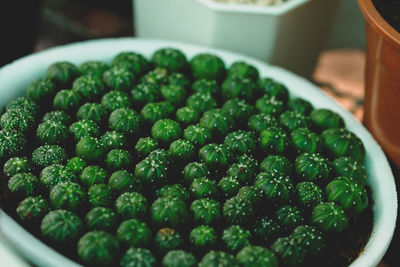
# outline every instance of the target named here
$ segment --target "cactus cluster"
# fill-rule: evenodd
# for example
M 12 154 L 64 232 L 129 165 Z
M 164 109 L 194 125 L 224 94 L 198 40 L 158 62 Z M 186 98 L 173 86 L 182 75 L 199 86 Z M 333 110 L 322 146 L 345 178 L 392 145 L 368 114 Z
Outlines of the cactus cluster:
M 91 266 L 113 265 L 128 266 L 297 266 L 317 259 L 330 245 L 329 241 L 334 234 L 346 242 L 346 235 L 357 222 L 357 218 L 370 209 L 366 170 L 364 166 L 365 149 L 361 140 L 345 127 L 345 123 L 339 113 L 326 109 L 314 109 L 310 102 L 301 98 L 291 98 L 288 88 L 279 81 L 261 75 L 253 65 L 238 60 L 228 67 L 219 56 L 208 53 L 197 54 L 189 60 L 182 51 L 170 47 L 157 49 L 149 60 L 136 52 L 121 52 L 109 62 L 89 61 L 77 66 L 69 62 L 57 62 L 49 67 L 44 78 L 36 80 L 28 87 L 26 96 L 14 99 L 6 107 L 0 119 L 0 159 L 4 189 L 0 201 L 9 201 L 19 222 L 40 234 L 43 240 L 61 251 L 74 248 L 80 263 Z

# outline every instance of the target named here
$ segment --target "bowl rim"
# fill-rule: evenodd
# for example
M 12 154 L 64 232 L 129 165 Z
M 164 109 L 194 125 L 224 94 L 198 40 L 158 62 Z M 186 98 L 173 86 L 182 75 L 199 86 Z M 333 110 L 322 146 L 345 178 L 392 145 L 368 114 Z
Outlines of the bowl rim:
M 386 39 L 398 47 L 400 46 L 400 33 L 393 28 L 381 15 L 376 8 L 372 0 L 358 0 L 359 6 L 367 22 Z
M 373 227 L 371 235 L 365 247 L 358 257 L 350 266 L 355 267 L 376 266 L 384 255 L 391 241 L 394 232 L 397 214 L 397 195 L 393 175 L 386 157 L 381 148 L 364 126 L 359 123 L 354 117 L 334 100 L 321 91 L 318 87 L 300 76 L 281 68 L 241 54 L 218 49 L 172 41 L 126 37 L 118 38 L 99 39 L 69 44 L 52 48 L 38 52 L 17 60 L 0 69 L 0 80 L 5 88 L 18 88 L 14 90 L 0 90 L 1 95 L 9 101 L 10 96 L 16 96 L 18 90 L 23 91 L 32 80 L 43 75 L 47 66 L 59 60 L 68 60 L 78 65 L 86 60 L 104 60 L 108 61 L 119 52 L 131 50 L 141 53 L 148 57 L 156 48 L 169 47 L 174 47 L 183 51 L 187 56 L 202 52 L 215 53 L 223 59 L 227 66 L 236 61 L 243 60 L 255 66 L 260 72 L 260 76 L 269 76 L 287 85 L 292 97 L 300 96 L 308 100 L 317 108 L 327 107 L 340 114 L 344 119 L 348 129 L 355 132 L 363 140 L 367 152 L 366 159 L 366 166 L 373 175 L 368 177 L 368 182 L 372 189 L 372 196 L 375 202 L 372 207 L 373 211 Z M 59 266 L 61 262 L 63 266 L 77 266 L 76 263 L 60 254 L 36 238 L 0 209 L 0 230 L 8 239 L 12 243 L 32 261 L 40 266 Z M 29 71 L 21 72 L 20 68 Z
M 280 5 L 273 5 L 269 6 L 265 5 L 243 4 L 237 3 L 231 3 L 217 2 L 213 0 L 194 0 L 202 5 L 218 12 L 243 13 L 254 14 L 277 15 L 281 15 L 287 13 L 296 8 L 306 3 L 315 0 L 291 0 L 284 3 Z

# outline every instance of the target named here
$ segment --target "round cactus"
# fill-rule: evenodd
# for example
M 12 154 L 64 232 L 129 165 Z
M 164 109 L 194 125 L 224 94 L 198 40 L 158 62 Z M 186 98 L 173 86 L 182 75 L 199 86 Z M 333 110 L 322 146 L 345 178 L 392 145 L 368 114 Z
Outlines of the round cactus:
M 255 174 L 255 172 L 249 164 L 243 163 L 233 163 L 229 168 L 226 173 L 227 176 L 230 176 L 235 178 L 242 185 L 247 185 L 253 182 Z
M 308 153 L 303 153 L 296 158 L 295 165 L 296 172 L 301 178 L 301 180 L 314 182 L 318 184 L 324 184 L 329 180 L 331 173 L 331 165 L 330 161 L 326 158 L 317 153 L 310 154 Z
M 168 170 L 165 164 L 165 163 L 155 160 L 153 160 L 149 158 L 145 158 L 145 159 L 141 161 L 137 164 L 134 172 L 135 178 L 153 187 L 160 185 L 166 184 L 168 180 Z
M 216 251 L 212 250 L 210 251 L 204 255 L 198 266 L 201 267 L 213 266 L 224 267 L 238 267 L 240 266 L 238 262 L 233 255 L 222 251 Z
M 202 53 L 196 55 L 191 59 L 190 64 L 191 69 L 193 77 L 195 80 L 203 78 L 210 79 L 214 79 L 220 81 L 224 78 L 226 72 L 225 65 L 221 58 L 213 54 Z
M 179 139 L 172 142 L 169 147 L 169 151 L 176 162 L 180 165 L 185 164 L 189 162 L 194 159 L 196 151 L 194 145 L 189 141 L 183 139 Z
M 264 198 L 264 194 L 262 190 L 258 188 L 253 185 L 254 186 L 245 186 L 241 187 L 236 196 L 244 199 L 250 202 L 253 206 L 257 208 L 261 206 L 263 203 Z
M 276 257 L 273 252 L 272 252 L 266 248 L 259 246 L 247 246 L 240 250 L 236 256 L 236 258 L 240 265 L 246 267 L 259 266 L 274 267 L 278 267 L 278 261 Z
M 5 160 L 9 157 L 19 156 L 25 149 L 27 144 L 27 140 L 25 138 L 22 133 L 12 130 L 0 130 L 0 159 L 1 161 Z
M 87 166 L 82 172 L 80 176 L 80 180 L 83 185 L 87 187 L 89 187 L 95 184 L 101 184 L 106 183 L 108 176 L 108 175 L 107 171 L 102 168 L 98 166 Z
M 103 95 L 101 100 L 101 104 L 107 111 L 111 112 L 117 109 L 122 108 L 130 108 L 132 105 L 132 100 L 130 96 L 125 92 L 115 90 L 111 90 L 111 91 Z
M 75 240 L 79 237 L 83 230 L 83 224 L 80 218 L 73 212 L 66 210 L 60 209 L 51 211 L 45 215 L 41 223 L 41 233 L 42 237 L 52 242 L 59 243 L 67 244 Z
M 89 75 L 83 75 L 74 80 L 72 87 L 72 90 L 80 94 L 84 100 L 88 101 L 95 100 L 105 93 L 106 88 L 105 87 L 104 83 L 102 82 L 101 78 L 95 76 Z
M 46 214 L 48 213 L 49 209 L 49 204 L 47 200 L 41 196 L 31 196 L 26 198 L 18 204 L 16 211 L 18 218 L 22 220 L 25 223 L 39 223 Z
M 129 68 L 121 64 L 117 65 L 115 65 L 111 67 L 103 73 L 103 79 L 106 85 L 114 90 L 122 91 L 126 92 L 130 90 L 133 86 L 136 81 L 136 79 L 135 75 L 131 72 Z
M 326 232 L 340 233 L 346 230 L 348 226 L 349 222 L 349 218 L 341 207 L 337 205 L 332 202 L 324 202 L 314 207 L 312 214 L 311 222 L 318 227 L 321 231 Z
M 313 153 L 318 153 L 322 152 L 323 148 L 323 143 L 321 138 L 316 134 L 305 128 L 297 128 L 291 132 L 290 137 L 291 142 L 297 150 L 298 152 Z
M 165 267 L 193 267 L 197 266 L 197 261 L 193 254 L 192 253 L 181 250 L 171 250 L 166 254 L 162 260 L 162 266 Z
M 189 190 L 180 184 L 173 184 L 171 185 L 166 185 L 157 190 L 156 193 L 157 197 L 175 197 L 180 199 L 184 201 L 185 202 L 189 200 L 190 196 Z
M 49 189 L 51 189 L 56 185 L 63 182 L 74 182 L 78 179 L 77 178 L 76 174 L 74 173 L 69 169 L 62 165 L 58 164 L 53 164 L 48 166 L 43 169 L 42 170 L 39 177 L 40 177 L 40 184 Z
M 104 184 L 96 184 L 91 186 L 88 190 L 88 201 L 92 206 L 97 207 L 110 207 L 113 205 L 114 201 L 114 197 L 113 193 L 111 189 L 108 185 Z
M 127 143 L 128 143 L 126 138 L 124 134 L 116 131 L 106 131 L 100 138 L 100 140 L 102 144 L 105 151 L 107 152 L 113 149 L 120 149 L 125 148 Z
M 79 256 L 82 261 L 88 264 L 93 265 L 105 265 L 112 264 L 115 260 L 119 252 L 119 245 L 116 239 L 111 235 L 103 231 L 91 231 L 82 236 L 79 241 L 77 245 L 77 251 Z
M 190 206 L 190 210 L 192 213 L 194 222 L 198 224 L 211 225 L 217 224 L 220 220 L 221 216 L 221 207 L 220 203 L 213 199 L 209 198 L 201 198 L 192 202 Z
M 298 113 L 294 111 L 284 111 L 279 117 L 279 121 L 281 126 L 286 129 L 290 131 L 292 131 L 298 128 L 308 128 L 310 124 L 310 122 L 309 118 L 300 113 Z
M 90 230 L 101 230 L 111 232 L 113 232 L 116 228 L 118 224 L 118 219 L 117 215 L 111 208 L 103 207 L 95 207 L 89 211 L 86 215 L 85 217 L 85 221 L 86 227 Z
M 190 84 L 189 78 L 184 75 L 183 73 L 175 72 L 176 73 L 171 73 L 168 77 L 168 84 L 173 85 L 181 86 L 182 87 L 187 88 Z
M 301 246 L 299 240 L 288 237 L 281 237 L 276 240 L 271 246 L 271 250 L 276 254 L 278 258 L 280 263 L 284 264 L 286 266 L 300 266 L 304 261 L 306 257 L 307 253 L 306 249 L 302 246 Z
M 0 118 L 0 127 L 4 130 L 14 130 L 23 133 L 27 133 L 27 132 L 32 130 L 32 126 L 33 127 L 35 122 L 35 118 L 31 115 L 27 113 L 22 109 L 15 109 L 5 112 Z
M 197 123 L 199 121 L 200 117 L 200 115 L 198 111 L 192 108 L 188 107 L 182 107 L 176 111 L 176 120 L 182 125 L 186 126 Z
M 53 111 L 47 112 L 42 118 L 42 122 L 51 121 L 53 121 L 61 123 L 67 126 L 71 124 L 72 120 L 71 116 L 69 114 L 62 110 L 55 110 Z
M 191 185 L 190 184 L 195 180 L 193 179 L 204 177 L 210 177 L 210 172 L 205 164 L 201 162 L 191 162 L 186 165 L 183 170 L 183 177 L 185 184 Z
M 197 199 L 202 198 L 210 197 L 211 198 L 215 198 L 217 197 L 219 192 L 218 191 L 217 185 L 215 181 L 205 177 L 200 177 L 202 178 L 195 178 L 191 184 L 190 187 L 190 192 L 193 198 Z
M 283 113 L 284 112 L 286 107 L 284 102 L 280 100 L 273 96 L 265 95 L 263 97 L 259 98 L 256 102 L 255 106 L 257 110 L 261 113 L 269 114 L 272 115 L 277 116 Z
M 152 125 L 159 120 L 164 119 L 168 117 L 168 112 L 165 107 L 161 102 L 156 102 L 158 103 L 149 103 L 147 104 L 142 108 L 140 113 L 143 118 L 147 123 Z
M 293 173 L 293 166 L 291 162 L 285 157 L 280 155 L 269 155 L 261 162 L 260 167 L 261 171 L 269 173 L 274 173 L 280 176 L 288 176 L 290 177 Z
M 238 179 L 237 177 L 231 176 L 226 176 L 222 178 L 221 178 L 218 183 L 218 187 L 220 191 L 225 198 L 230 198 L 236 195 L 240 188 L 241 188 L 241 184 Z
M 130 267 L 135 266 L 148 267 L 152 267 L 156 266 L 157 260 L 154 255 L 150 252 L 150 250 L 143 248 L 138 248 L 130 247 L 122 257 L 120 264 L 121 267 Z
M 105 121 L 108 116 L 108 112 L 103 105 L 102 105 L 98 103 L 85 103 L 85 104 L 81 106 L 78 110 L 76 114 L 77 119 L 80 120 L 90 120 L 96 123 L 97 124 L 101 124 Z
M 317 256 L 326 245 L 323 239 L 322 233 L 315 228 L 315 227 L 307 225 L 300 225 L 295 228 L 290 236 L 290 238 L 296 240 L 298 244 L 299 244 L 305 248 L 307 252 L 307 254 L 313 256 Z
M 208 143 L 212 140 L 212 134 L 210 130 L 197 124 L 195 125 L 191 125 L 184 129 L 183 134 L 183 138 L 186 140 L 190 141 L 194 146 L 199 147 L 203 146 Z
M 270 78 L 266 77 L 259 80 L 258 85 L 259 90 L 261 94 L 265 94 L 276 98 L 284 102 L 287 102 L 289 98 L 289 92 L 285 85 L 281 83 Z
M 229 68 L 227 74 L 229 76 L 236 76 L 241 78 L 245 78 L 249 79 L 253 81 L 257 81 L 259 77 L 259 73 L 257 69 L 254 66 L 247 63 L 243 61 L 235 61 Z
M 40 111 L 40 107 L 37 102 L 32 99 L 31 98 L 22 96 L 23 97 L 18 97 L 10 101 L 5 107 L 6 111 L 19 110 L 21 110 L 24 114 L 28 114 L 33 117 L 36 118 L 38 114 Z
M 156 140 L 163 144 L 168 144 L 175 140 L 177 140 L 182 134 L 182 130 L 178 123 L 176 121 L 169 119 L 161 119 L 163 120 L 158 120 L 153 126 L 151 130 L 152 137 Z
M 166 47 L 168 48 L 163 48 L 156 50 L 153 54 L 151 59 L 155 66 L 161 68 L 167 69 L 170 72 L 175 72 L 184 71 L 187 67 L 187 61 L 186 56 L 179 50 L 174 48 Z
M 256 150 L 256 144 L 254 135 L 250 132 L 240 130 L 238 131 L 232 132 L 228 134 L 225 138 L 224 143 L 230 151 L 231 150 L 234 154 L 238 155 L 247 154 L 253 154 Z
M 203 78 L 201 79 L 199 79 L 193 82 L 191 87 L 193 92 L 206 93 L 210 93 L 213 95 L 217 94 L 220 90 L 220 88 L 216 80 L 212 80 Z
M 81 95 L 78 93 L 72 90 L 68 90 L 64 89 L 64 90 L 59 91 L 55 96 L 53 100 L 53 108 L 57 110 L 62 110 L 70 114 L 74 114 L 79 107 L 81 103 Z
M 247 124 L 247 122 L 254 112 L 254 108 L 244 100 L 242 99 L 234 98 L 225 102 L 221 109 L 222 111 L 223 112 L 229 114 L 233 118 L 235 122 L 235 126 L 238 128 L 243 128 L 243 126 Z
M 286 205 L 285 206 L 281 206 L 274 214 L 275 221 L 280 225 L 281 229 L 285 230 L 286 231 L 294 229 L 295 227 L 304 223 L 305 219 L 303 214 L 296 206 Z
M 255 186 L 263 191 L 264 195 L 265 195 L 266 199 L 275 205 L 280 205 L 288 203 L 292 198 L 294 194 L 294 187 L 292 181 L 288 177 L 284 176 L 276 176 L 266 173 L 261 172 L 256 178 Z
M 11 177 L 7 184 L 8 190 L 12 193 L 10 194 L 16 195 L 24 198 L 33 195 L 38 189 L 38 180 L 36 176 L 35 176 L 31 173 L 17 173 Z
M 145 247 L 149 246 L 152 239 L 152 233 L 150 229 L 147 224 L 137 219 L 130 219 L 122 222 L 118 227 L 116 236 L 121 245 L 128 247 L 132 246 L 133 247 Z
M 106 161 L 105 159 L 107 169 L 111 171 L 119 170 L 120 169 L 128 169 L 132 163 L 133 159 L 131 155 L 127 150 L 123 149 L 112 149 L 106 156 Z
M 98 137 L 100 134 L 100 127 L 94 122 L 90 120 L 82 120 L 75 122 L 70 125 L 69 129 L 73 136 L 75 140 L 75 141 L 79 141 L 81 139 L 86 136 L 93 137 Z
M 65 163 L 67 159 L 67 155 L 65 149 L 59 146 L 55 145 L 45 145 L 37 148 L 33 151 L 32 156 L 32 161 L 36 166 L 44 168 L 45 167 L 54 164 L 61 164 Z
M 332 162 L 333 172 L 338 176 L 344 176 L 364 186 L 366 185 L 367 175 L 366 169 L 365 168 L 362 164 L 355 160 L 350 157 L 341 157 L 336 159 Z
M 157 102 L 161 100 L 161 96 L 158 85 L 149 83 L 143 84 L 145 83 L 143 83 L 136 85 L 131 91 L 131 95 L 135 106 L 143 107 L 145 105 L 149 103 Z
M 173 158 L 171 154 L 168 150 L 162 149 L 157 149 L 153 151 L 148 155 L 147 159 L 154 161 L 155 161 L 166 166 L 171 166 L 171 165 L 173 162 Z
M 76 145 L 76 150 L 75 148 L 76 155 L 84 159 L 85 161 L 90 162 L 96 162 L 100 160 L 104 155 L 105 150 L 103 144 L 96 138 L 88 136 L 84 136 L 86 137 L 81 138 Z
M 212 109 L 216 108 L 217 104 L 216 100 L 211 93 L 205 92 L 196 92 L 188 97 L 186 100 L 186 106 L 201 113 Z
M 310 102 L 302 98 L 293 98 L 289 100 L 288 104 L 288 108 L 293 111 L 308 116 L 310 113 L 313 109 L 313 107 Z
M 135 192 L 125 192 L 118 197 L 115 202 L 115 209 L 117 213 L 125 219 L 134 218 L 144 219 L 144 218 L 147 213 L 149 209 L 149 204 L 146 198 L 139 193 Z
M 57 85 L 59 87 L 66 88 L 70 86 L 75 78 L 77 78 L 79 74 L 79 70 L 78 69 L 75 65 L 70 62 L 65 61 L 62 61 L 54 63 L 47 69 L 46 73 L 45 78 L 51 81 Z
M 268 244 L 272 243 L 279 234 L 280 232 L 280 226 L 276 221 L 271 218 L 265 216 L 256 219 L 253 226 L 252 227 L 252 232 L 255 238 L 262 244 Z
M 181 106 L 185 101 L 186 95 L 186 91 L 184 87 L 178 85 L 174 85 L 170 84 L 168 85 L 162 85 L 160 90 L 162 95 L 165 100 L 176 106 Z
M 272 126 L 278 127 L 278 122 L 276 118 L 272 115 L 263 113 L 259 113 L 261 114 L 256 114 L 251 116 L 248 121 L 248 128 L 258 134 L 264 130 Z
M 249 230 L 246 230 L 241 227 L 237 225 L 231 225 L 231 226 L 225 229 L 224 230 L 222 234 L 222 241 L 225 247 L 230 251 L 235 252 L 240 250 L 245 247 L 250 245 L 251 234 Z
M 136 75 L 141 75 L 145 73 L 149 68 L 149 61 L 142 55 L 138 53 L 130 51 L 126 51 L 120 53 L 116 55 L 112 61 L 112 65 L 121 65 L 127 67 L 130 71 Z
M 129 172 L 125 170 L 118 170 L 111 174 L 111 175 L 108 181 L 108 185 L 112 190 L 116 192 L 121 193 L 128 191 L 140 191 L 142 187 L 142 182 L 140 179 Z
M 206 164 L 209 169 L 220 170 L 225 170 L 233 160 L 233 155 L 231 151 L 224 145 L 220 145 L 213 143 L 202 147 L 199 151 L 199 158 Z
M 151 206 L 151 219 L 154 224 L 160 227 L 171 227 L 177 229 L 179 229 L 187 222 L 189 215 L 188 211 L 186 207 L 185 202 L 177 198 L 169 197 L 161 197 L 156 199 Z
M 163 85 L 168 83 L 168 73 L 166 69 L 160 68 L 156 68 L 148 72 L 144 75 L 142 76 L 141 81 L 142 83 L 146 83 L 155 84 L 159 86 Z
M 364 187 L 348 178 L 343 176 L 340 176 L 331 181 L 326 187 L 325 189 L 328 201 L 334 202 L 341 206 L 344 210 L 349 212 L 353 212 L 357 214 L 362 212 L 368 205 L 368 196 Z
M 35 101 L 42 103 L 46 102 L 48 99 L 52 99 L 54 97 L 56 90 L 55 84 L 49 80 L 45 79 L 37 79 L 30 84 L 27 89 L 27 96 Z
M 159 148 L 159 144 L 158 141 L 150 137 L 143 137 L 139 139 L 135 146 L 135 151 L 136 155 L 140 158 L 144 158 L 148 156 L 150 153 L 151 152 Z
M 127 108 L 120 108 L 115 110 L 110 114 L 109 119 L 109 128 L 112 130 L 120 132 L 127 135 L 136 136 L 138 135 L 142 126 L 142 119 L 139 114 L 135 111 L 131 109 Z
M 325 145 L 327 148 L 330 155 L 335 158 L 344 156 L 348 156 L 360 162 L 363 162 L 365 155 L 365 149 L 363 144 L 361 140 L 353 133 L 343 128 L 336 128 L 330 129 L 324 131 L 321 135 Z
M 242 198 L 238 197 L 235 196 L 225 201 L 223 208 L 223 216 L 227 224 L 231 224 L 246 225 L 251 219 L 253 215 L 254 217 L 254 209 L 252 203 Z
M 156 233 L 155 238 L 155 244 L 162 254 L 163 254 L 169 251 L 182 248 L 184 240 L 180 233 L 175 230 L 176 229 L 168 228 L 162 228 Z
M 222 84 L 222 88 L 221 93 L 223 100 L 228 101 L 226 100 L 232 99 L 237 97 L 238 98 L 243 99 L 247 101 L 249 101 L 253 98 L 254 92 L 255 94 L 256 85 L 251 79 L 247 78 L 242 78 L 238 76 L 229 76 Z
M 296 185 L 296 199 L 300 206 L 305 207 L 303 208 L 311 209 L 317 205 L 322 203 L 324 199 L 324 195 L 322 189 L 314 183 L 312 182 L 301 182 Z
M 49 199 L 51 204 L 53 208 L 58 209 L 65 209 L 73 211 L 77 211 L 86 201 L 87 197 L 87 193 L 83 190 L 79 184 L 71 182 L 65 183 L 60 183 L 54 186 L 51 190 L 49 195 Z
M 194 249 L 199 250 L 211 249 L 216 246 L 218 239 L 218 237 L 216 231 L 211 226 L 205 225 L 200 225 L 191 230 L 191 231 L 189 235 L 189 240 Z
M 219 137 L 223 137 L 227 135 L 230 131 L 232 128 L 234 124 L 234 122 L 233 118 L 229 114 L 225 113 L 218 109 L 212 109 L 205 112 L 204 113 L 200 120 L 200 126 L 202 126 L 210 130 L 211 131 L 213 136 L 218 138 Z
M 69 159 L 66 165 L 66 168 L 73 172 L 74 174 L 79 175 L 81 174 L 83 170 L 87 167 L 87 163 L 82 158 L 78 157 L 74 157 L 70 159 Z
M 289 139 L 285 131 L 282 129 L 278 127 L 271 126 L 261 132 L 259 136 L 259 141 L 258 139 L 259 146 L 265 153 L 272 154 L 276 153 L 277 154 L 281 154 L 285 152 L 285 151 L 289 146 Z
M 313 128 L 317 130 L 315 131 L 321 132 L 328 129 L 333 128 L 340 128 L 344 127 L 344 121 L 342 117 L 340 115 L 333 111 L 328 109 L 320 108 L 322 109 L 315 109 L 311 111 L 310 115 L 310 119 L 312 123 Z
M 79 70 L 83 75 L 87 75 L 94 76 L 98 78 L 102 78 L 103 74 L 109 67 L 105 62 L 100 61 L 90 60 L 91 61 L 86 61 L 79 66 Z
M 30 160 L 29 160 L 25 157 L 13 157 L 8 159 L 5 163 L 3 167 L 3 174 L 9 177 L 19 173 L 24 173 L 31 172 L 33 168 L 32 169 L 32 164 Z

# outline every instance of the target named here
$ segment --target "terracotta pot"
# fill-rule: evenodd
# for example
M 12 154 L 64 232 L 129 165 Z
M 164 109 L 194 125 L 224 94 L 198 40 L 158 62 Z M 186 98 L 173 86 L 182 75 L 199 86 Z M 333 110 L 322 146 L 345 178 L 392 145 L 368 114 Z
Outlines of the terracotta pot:
M 400 34 L 384 20 L 373 4 L 372 0 L 358 0 L 360 8 L 366 19 L 366 35 L 367 43 L 366 56 L 367 60 L 365 78 L 366 93 L 365 96 L 365 108 L 364 123 L 390 158 L 400 167 L 400 104 L 399 102 L 400 96 Z

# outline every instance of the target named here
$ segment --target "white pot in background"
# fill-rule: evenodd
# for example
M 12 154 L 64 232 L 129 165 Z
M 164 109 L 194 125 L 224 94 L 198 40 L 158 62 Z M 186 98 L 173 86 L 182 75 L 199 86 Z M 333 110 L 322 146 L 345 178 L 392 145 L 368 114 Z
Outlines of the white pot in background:
M 186 42 L 224 49 L 242 53 L 269 63 L 283 67 L 303 76 L 309 78 L 314 70 L 317 59 L 330 33 L 330 29 L 338 6 L 341 0 L 291 0 L 279 6 L 266 6 L 220 3 L 213 0 L 133 0 L 134 8 L 134 21 L 135 33 L 138 37 L 151 38 L 160 38 Z

